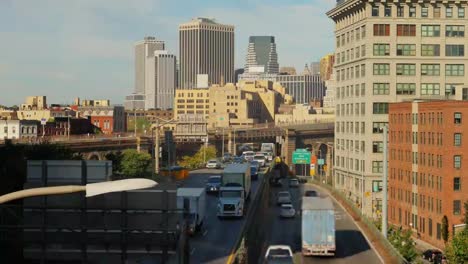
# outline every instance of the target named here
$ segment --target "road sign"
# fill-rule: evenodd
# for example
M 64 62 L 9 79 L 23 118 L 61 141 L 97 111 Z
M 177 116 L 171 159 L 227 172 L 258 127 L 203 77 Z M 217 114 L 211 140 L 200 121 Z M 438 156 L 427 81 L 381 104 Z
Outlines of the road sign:
M 318 165 L 324 165 L 324 159 L 318 159 Z
M 47 120 L 45 118 L 41 118 L 41 125 L 45 125 Z
M 309 153 L 310 152 L 306 149 L 297 149 L 294 151 L 299 153 L 300 152 L 305 152 Z
M 326 171 L 327 171 L 328 167 L 327 165 L 323 165 L 323 170 Z
M 311 164 L 317 164 L 317 156 L 315 155 L 313 155 L 311 159 Z
M 305 151 L 301 150 L 299 152 L 297 151 L 293 152 L 292 158 L 293 164 L 310 164 L 311 156 L 310 152 Z

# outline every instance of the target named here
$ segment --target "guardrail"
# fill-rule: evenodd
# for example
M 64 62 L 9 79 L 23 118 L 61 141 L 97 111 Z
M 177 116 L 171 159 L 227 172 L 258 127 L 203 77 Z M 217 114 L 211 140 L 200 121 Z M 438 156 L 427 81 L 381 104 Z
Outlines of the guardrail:
M 335 189 L 331 186 L 327 184 L 324 184 L 314 179 L 308 177 L 308 181 L 319 186 L 328 190 L 340 203 L 344 203 L 346 210 L 350 209 L 351 212 L 348 211 L 353 217 L 356 216 L 359 218 L 354 220 L 360 220 L 370 232 L 371 238 L 369 238 L 371 243 L 376 240 L 384 249 L 392 259 L 391 263 L 395 263 L 408 264 L 409 262 L 404 259 L 404 258 L 393 246 L 382 234 L 381 232 L 368 217 L 362 214 L 361 210 L 356 207 L 351 201 L 347 199 L 345 195 L 341 192 Z

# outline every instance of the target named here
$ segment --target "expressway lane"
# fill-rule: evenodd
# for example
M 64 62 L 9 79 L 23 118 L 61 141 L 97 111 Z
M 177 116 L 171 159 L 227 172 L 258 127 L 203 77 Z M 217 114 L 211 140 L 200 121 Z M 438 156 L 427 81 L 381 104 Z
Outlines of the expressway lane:
M 245 221 L 245 217 L 241 219 L 224 219 L 220 220 L 216 215 L 217 207 L 217 198 L 216 194 L 207 194 L 206 215 L 204 223 L 201 232 L 194 237 L 190 239 L 190 248 L 191 252 L 190 263 L 226 263 L 227 259 L 237 240 L 243 225 Z M 193 187 L 204 188 L 206 180 L 212 175 L 221 175 L 222 170 L 202 169 L 203 170 L 192 171 L 181 187 Z M 251 200 L 253 200 L 253 196 L 256 195 L 259 184 L 261 180 L 260 174 L 257 181 L 252 181 Z
M 274 218 L 268 243 L 269 245 L 278 244 L 285 244 L 291 246 L 296 263 L 343 263 L 381 263 L 380 259 L 369 245 L 357 226 L 352 219 L 344 210 L 344 209 L 333 200 L 335 208 L 336 232 L 336 243 L 337 251 L 335 257 L 303 257 L 301 253 L 301 217 L 299 213 L 301 207 L 302 197 L 306 190 L 315 190 L 323 197 L 328 195 L 319 191 L 312 186 L 307 184 L 302 184 L 297 188 L 292 188 L 285 186 L 278 188 L 273 188 L 270 194 L 270 206 L 269 215 Z M 293 204 L 297 213 L 295 219 L 279 219 L 279 206 L 276 206 L 276 192 L 285 190 L 290 190 L 293 200 Z

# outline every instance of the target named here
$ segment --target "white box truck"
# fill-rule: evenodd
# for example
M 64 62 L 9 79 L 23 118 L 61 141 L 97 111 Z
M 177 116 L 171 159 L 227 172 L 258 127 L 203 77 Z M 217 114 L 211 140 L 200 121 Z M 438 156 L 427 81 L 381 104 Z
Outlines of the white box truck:
M 203 223 L 205 217 L 206 207 L 206 196 L 204 188 L 177 188 L 177 208 L 183 211 L 184 219 L 188 221 L 187 226 L 189 234 L 192 235 L 199 231 Z
M 302 204 L 302 254 L 305 256 L 334 256 L 336 251 L 335 236 L 335 215 L 333 203 L 330 198 L 310 197 L 303 197 Z
M 245 204 L 250 195 L 251 189 L 251 171 L 248 163 L 243 163 L 241 164 L 230 164 L 224 169 L 221 180 L 221 187 L 219 192 L 218 205 L 218 217 L 242 217 L 245 212 Z

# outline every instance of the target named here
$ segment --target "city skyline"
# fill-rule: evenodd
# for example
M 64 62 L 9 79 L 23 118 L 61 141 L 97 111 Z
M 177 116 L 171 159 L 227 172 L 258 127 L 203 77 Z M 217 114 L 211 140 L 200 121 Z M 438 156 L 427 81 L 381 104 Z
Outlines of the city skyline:
M 5 1 L 0 4 L 0 36 L 11 41 L 1 43 L 0 47 L 3 52 L 0 67 L 0 90 L 7 91 L 3 94 L 0 104 L 7 105 L 20 104 L 25 96 L 40 93 L 48 96 L 51 102 L 62 103 L 71 103 L 74 97 L 93 98 L 108 98 L 114 103 L 123 103 L 124 97 L 134 91 L 133 44 L 148 34 L 166 42 L 166 48 L 169 52 L 178 56 L 178 25 L 198 16 L 211 17 L 224 24 L 231 24 L 235 26 L 235 69 L 245 66 L 246 44 L 250 35 L 271 35 L 276 37 L 278 53 L 281 53 L 281 66 L 301 67 L 308 61 L 317 60 L 326 53 L 332 52 L 333 34 L 333 25 L 324 14 L 336 2 L 324 0 L 292 2 L 270 1 L 268 7 L 261 1 L 241 1 L 237 3 L 219 3 L 211 0 L 200 3 L 189 3 L 190 8 L 178 9 L 181 3 L 156 1 L 140 1 L 136 3 L 117 2 L 110 5 L 106 2 L 84 1 L 68 3 L 52 0 L 48 0 L 46 4 L 29 1 Z M 311 32 L 303 35 L 304 25 L 318 25 L 324 29 L 319 32 Z M 282 16 L 281 23 L 276 22 L 278 16 Z M 259 19 L 264 23 L 253 23 Z

